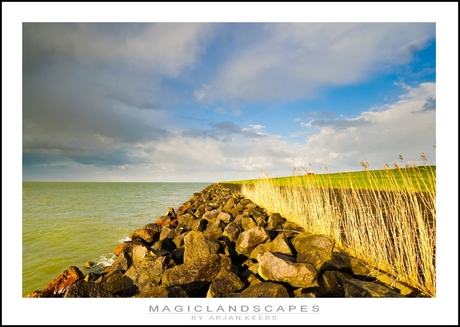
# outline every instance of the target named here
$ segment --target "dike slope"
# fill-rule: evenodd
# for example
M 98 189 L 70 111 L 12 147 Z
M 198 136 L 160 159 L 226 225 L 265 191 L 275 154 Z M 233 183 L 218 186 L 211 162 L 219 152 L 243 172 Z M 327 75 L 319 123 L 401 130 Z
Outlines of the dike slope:
M 30 293 L 27 297 L 62 297 L 66 298 L 115 297 L 149 298 L 155 297 L 206 297 L 211 298 L 234 297 L 256 298 L 261 297 L 426 297 L 420 291 L 397 281 L 382 273 L 366 267 L 362 262 L 336 249 L 334 240 L 328 236 L 311 234 L 278 214 L 268 212 L 240 194 L 238 185 L 215 183 L 194 195 L 178 209 L 170 208 L 158 220 L 132 232 L 128 241 L 122 243 L 113 251 L 117 258 L 111 266 L 98 273 L 89 272 L 86 276 L 76 266 L 72 266 L 54 279 L 45 289 Z

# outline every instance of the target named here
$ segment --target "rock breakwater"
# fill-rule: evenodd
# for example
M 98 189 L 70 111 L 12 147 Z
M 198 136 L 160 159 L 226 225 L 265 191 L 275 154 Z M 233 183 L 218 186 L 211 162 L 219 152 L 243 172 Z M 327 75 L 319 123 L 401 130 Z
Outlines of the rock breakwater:
M 236 191 L 216 182 L 194 195 L 178 209 L 170 208 L 154 222 L 132 232 L 129 240 L 120 244 L 113 252 L 118 257 L 111 266 L 98 273 L 90 272 L 86 276 L 74 265 L 58 276 L 43 290 L 30 293 L 27 297 L 62 297 L 66 298 L 91 297 L 130 297 L 137 298 L 160 297 L 206 297 L 210 298 L 237 297 L 257 298 L 262 297 L 415 297 L 424 296 L 420 291 L 395 280 L 384 274 L 368 267 L 358 260 L 336 249 L 334 240 L 328 236 L 311 234 L 277 213 L 269 213 Z

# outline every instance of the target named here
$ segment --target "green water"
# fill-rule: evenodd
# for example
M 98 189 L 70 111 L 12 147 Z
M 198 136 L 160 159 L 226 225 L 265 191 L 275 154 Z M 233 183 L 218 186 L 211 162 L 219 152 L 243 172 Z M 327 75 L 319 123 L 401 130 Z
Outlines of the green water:
M 23 182 L 22 215 L 22 242 L 23 246 L 22 291 L 23 296 L 35 290 L 41 290 L 51 281 L 70 266 L 77 266 L 85 275 L 90 269 L 84 267 L 84 262 L 93 261 L 98 264 L 91 270 L 98 269 L 113 262 L 113 250 L 128 237 L 132 231 L 156 220 L 171 206 L 175 209 L 189 199 L 193 194 L 205 188 L 210 183 L 104 183 L 70 182 Z

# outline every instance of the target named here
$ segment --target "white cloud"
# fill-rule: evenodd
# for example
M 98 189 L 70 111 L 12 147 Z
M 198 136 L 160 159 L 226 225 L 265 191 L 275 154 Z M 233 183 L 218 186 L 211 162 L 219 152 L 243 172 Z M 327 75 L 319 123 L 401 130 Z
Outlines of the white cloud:
M 435 150 L 434 146 L 436 138 L 436 114 L 434 110 L 424 110 L 425 104 L 436 97 L 436 83 L 423 83 L 417 87 L 411 88 L 395 103 L 384 106 L 375 110 L 364 112 L 353 121 L 367 122 L 339 129 L 334 128 L 334 120 L 328 125 L 327 121 L 321 121 L 325 124 L 318 133 L 306 139 L 305 151 L 313 156 L 315 163 L 345 170 L 352 167 L 356 168 L 360 160 L 368 160 L 372 168 L 378 169 L 386 162 L 390 163 L 398 160 L 399 153 L 409 161 L 416 160 L 420 163 L 420 155 L 423 151 L 431 161 L 435 161 Z
M 227 61 L 212 83 L 216 86 L 211 94 L 215 98 L 263 99 L 287 97 L 296 98 L 313 96 L 318 88 L 325 85 L 343 85 L 361 81 L 393 65 L 407 63 L 415 52 L 426 46 L 427 41 L 435 36 L 435 24 L 401 23 L 306 23 L 286 24 L 278 24 L 264 25 L 269 37 L 262 40 L 257 40 L 229 55 Z

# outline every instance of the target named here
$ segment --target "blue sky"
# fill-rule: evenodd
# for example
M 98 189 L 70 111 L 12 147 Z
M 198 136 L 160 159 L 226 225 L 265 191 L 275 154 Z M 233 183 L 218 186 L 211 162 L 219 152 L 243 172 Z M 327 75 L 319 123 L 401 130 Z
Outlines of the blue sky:
M 264 170 L 272 176 L 290 176 L 294 168 L 304 167 L 316 173 L 361 170 L 360 161 L 365 160 L 376 170 L 386 163 L 398 162 L 401 154 L 407 163 L 420 162 L 420 154 L 424 152 L 432 165 L 436 163 L 436 23 L 306 22 L 200 23 L 23 23 L 22 176 L 24 181 L 199 181 L 210 182 L 261 177 Z

